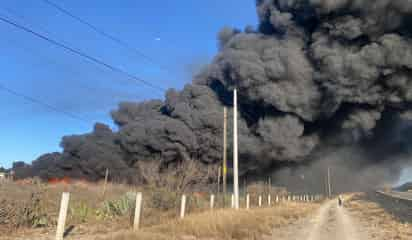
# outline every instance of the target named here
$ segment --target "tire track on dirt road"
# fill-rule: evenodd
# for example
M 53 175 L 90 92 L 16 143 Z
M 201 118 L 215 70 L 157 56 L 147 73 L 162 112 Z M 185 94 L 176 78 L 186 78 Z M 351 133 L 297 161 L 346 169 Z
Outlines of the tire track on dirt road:
M 367 232 L 360 227 L 357 220 L 348 214 L 347 210 L 343 207 L 339 207 L 336 200 L 332 200 L 323 204 L 315 215 L 311 216 L 296 223 L 286 228 L 280 229 L 275 229 L 272 238 L 278 240 L 369 240 Z

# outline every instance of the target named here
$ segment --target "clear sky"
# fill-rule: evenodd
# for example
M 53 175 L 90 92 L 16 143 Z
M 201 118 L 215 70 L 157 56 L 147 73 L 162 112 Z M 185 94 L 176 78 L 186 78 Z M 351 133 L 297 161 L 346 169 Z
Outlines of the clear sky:
M 54 0 L 52 1 L 91 23 L 125 41 L 157 62 L 154 64 L 105 38 L 46 4 L 41 0 L 2 0 L 0 6 L 0 16 L 9 19 L 103 60 L 113 65 L 164 88 L 174 87 L 179 89 L 190 80 L 193 72 L 212 58 L 217 51 L 216 34 L 224 25 L 242 28 L 247 25 L 256 25 L 257 19 L 255 11 L 254 0 L 173 0 L 151 1 L 123 0 L 119 1 L 83 0 Z M 0 90 L 0 166 L 9 167 L 13 161 L 21 161 L 30 162 L 43 153 L 55 151 L 60 151 L 59 144 L 63 135 L 89 132 L 96 121 L 104 122 L 113 126 L 109 114 L 119 101 L 126 100 L 140 101 L 146 99 L 161 98 L 164 94 L 139 84 L 133 83 L 120 74 L 114 73 L 97 65 L 67 52 L 33 36 L 0 22 L 0 67 L 1 71 L 0 84 L 26 95 L 33 97 L 58 108 L 75 114 L 87 120 L 86 122 L 79 121 L 34 104 Z

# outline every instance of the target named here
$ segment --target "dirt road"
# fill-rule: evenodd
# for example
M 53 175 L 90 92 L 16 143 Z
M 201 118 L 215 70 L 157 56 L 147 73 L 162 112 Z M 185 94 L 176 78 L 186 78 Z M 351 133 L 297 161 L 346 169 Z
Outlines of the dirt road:
M 351 216 L 344 207 L 337 207 L 337 201 L 333 200 L 325 203 L 314 216 L 302 220 L 284 229 L 279 229 L 275 230 L 272 239 L 287 240 L 361 240 L 370 240 L 365 230 L 360 227 L 356 219 Z

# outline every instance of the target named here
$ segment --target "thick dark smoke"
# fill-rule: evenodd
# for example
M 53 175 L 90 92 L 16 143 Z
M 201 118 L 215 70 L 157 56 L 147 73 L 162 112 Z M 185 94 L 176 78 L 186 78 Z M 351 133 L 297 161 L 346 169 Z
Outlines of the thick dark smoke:
M 249 180 L 257 180 L 264 176 L 273 176 L 277 183 L 287 185 L 299 191 L 314 189 L 321 191 L 327 165 L 332 167 L 336 191 L 364 189 L 396 180 L 410 153 L 411 126 L 407 119 L 411 119 L 412 89 L 412 0 L 257 0 L 257 10 L 260 23 L 256 28 L 248 26 L 244 31 L 225 27 L 218 35 L 220 51 L 212 62 L 181 91 L 169 90 L 164 101 L 159 100 L 137 103 L 121 103 L 118 109 L 112 112 L 112 116 L 119 129 L 118 133 L 101 124 L 97 124 L 94 132 L 86 135 L 65 137 L 62 142 L 63 153 L 46 154 L 31 165 L 19 168 L 43 177 L 66 175 L 95 180 L 103 176 L 105 168 L 113 169 L 113 176 L 128 181 L 145 181 L 140 173 L 142 162 L 158 161 L 164 170 L 181 161 L 196 161 L 210 165 L 220 164 L 222 151 L 223 106 L 232 106 L 231 91 L 236 87 L 239 93 L 240 115 L 239 127 L 241 175 Z

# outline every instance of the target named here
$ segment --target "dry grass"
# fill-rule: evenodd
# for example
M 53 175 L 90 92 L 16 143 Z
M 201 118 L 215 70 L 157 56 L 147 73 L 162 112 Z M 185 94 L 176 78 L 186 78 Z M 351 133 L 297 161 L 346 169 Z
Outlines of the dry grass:
M 79 236 L 87 234 L 91 235 L 130 229 L 131 225 L 133 206 L 122 201 L 131 192 L 142 191 L 144 196 L 143 227 L 157 225 L 176 218 L 180 199 L 178 194 L 160 189 L 146 188 L 137 188 L 119 184 L 113 185 L 109 183 L 105 196 L 102 198 L 102 184 L 97 184 L 81 182 L 70 184 L 61 184 L 51 185 L 39 183 L 34 184 L 28 183 L 9 183 L 0 185 L 0 201 L 2 205 L 0 209 L 0 232 L 5 233 L 0 239 L 5 239 L 6 235 L 11 239 L 22 235 L 26 236 L 54 232 L 62 192 L 70 192 L 70 202 L 66 227 L 74 227 L 69 236 Z M 203 210 L 203 206 L 207 206 L 207 195 L 203 198 L 199 197 L 195 198 L 191 197 L 188 200 L 189 211 L 198 212 Z M 109 202 L 124 210 L 124 214 L 108 214 L 104 212 Z M 134 205 L 134 200 L 129 201 Z
M 412 229 L 410 224 L 406 222 L 402 222 L 395 216 L 391 214 L 380 205 L 376 202 L 371 200 L 365 193 L 353 195 L 351 200 L 346 203 L 348 208 L 361 222 L 367 229 L 370 229 L 370 234 L 372 238 L 377 239 L 387 239 L 408 240 L 412 239 Z
M 239 239 L 261 239 L 263 235 L 271 235 L 273 229 L 280 228 L 296 221 L 300 218 L 304 217 L 311 213 L 318 208 L 319 204 L 308 204 L 290 203 L 288 204 L 281 204 L 272 208 L 267 208 L 247 210 L 242 209 L 238 211 L 232 210 L 220 210 L 191 215 L 183 220 L 174 220 L 167 223 L 144 229 L 136 233 L 129 232 L 103 238 L 95 238 L 101 240 L 105 240 L 109 239 L 116 240 L 147 240 L 156 239 L 160 240 L 167 239 L 220 239 L 224 240 Z
M 102 184 L 95 184 L 81 182 L 73 184 L 62 184 L 52 185 L 23 183 L 25 184 L 12 183 L 0 185 L 0 202 L 6 202 L 11 205 L 12 214 L 2 219 L 20 222 L 19 224 L 2 223 L 0 218 L 0 231 L 7 234 L 1 235 L 0 239 L 53 239 L 59 207 L 61 193 L 66 191 L 71 193 L 70 205 L 66 224 L 67 228 L 73 227 L 66 239 L 86 240 L 93 239 L 110 239 L 121 240 L 142 239 L 146 240 L 155 239 L 196 239 L 200 238 L 217 239 L 259 239 L 264 234 L 270 234 L 273 228 L 284 226 L 308 214 L 319 206 L 315 204 L 291 203 L 283 203 L 270 208 L 234 211 L 229 209 L 223 209 L 223 196 L 219 196 L 215 202 L 217 209 L 212 212 L 209 209 L 209 194 L 188 194 L 187 218 L 181 221 L 177 219 L 180 205 L 180 194 L 157 188 L 145 188 L 138 189 L 125 185 L 108 185 L 105 197 L 102 197 Z M 104 217 L 100 213 L 103 205 L 109 201 L 117 204 L 120 197 L 136 191 L 142 191 L 144 196 L 142 223 L 142 230 L 137 233 L 130 232 L 133 209 L 127 208 L 126 214 Z M 39 214 L 45 218 L 45 225 L 33 226 L 30 219 L 37 219 Z M 19 213 L 18 208 L 28 209 L 30 214 L 29 222 L 26 218 L 26 211 Z M 39 200 L 37 204 L 33 206 L 33 195 Z M 226 208 L 229 204 L 231 198 L 226 196 Z M 245 206 L 243 197 L 240 205 Z

